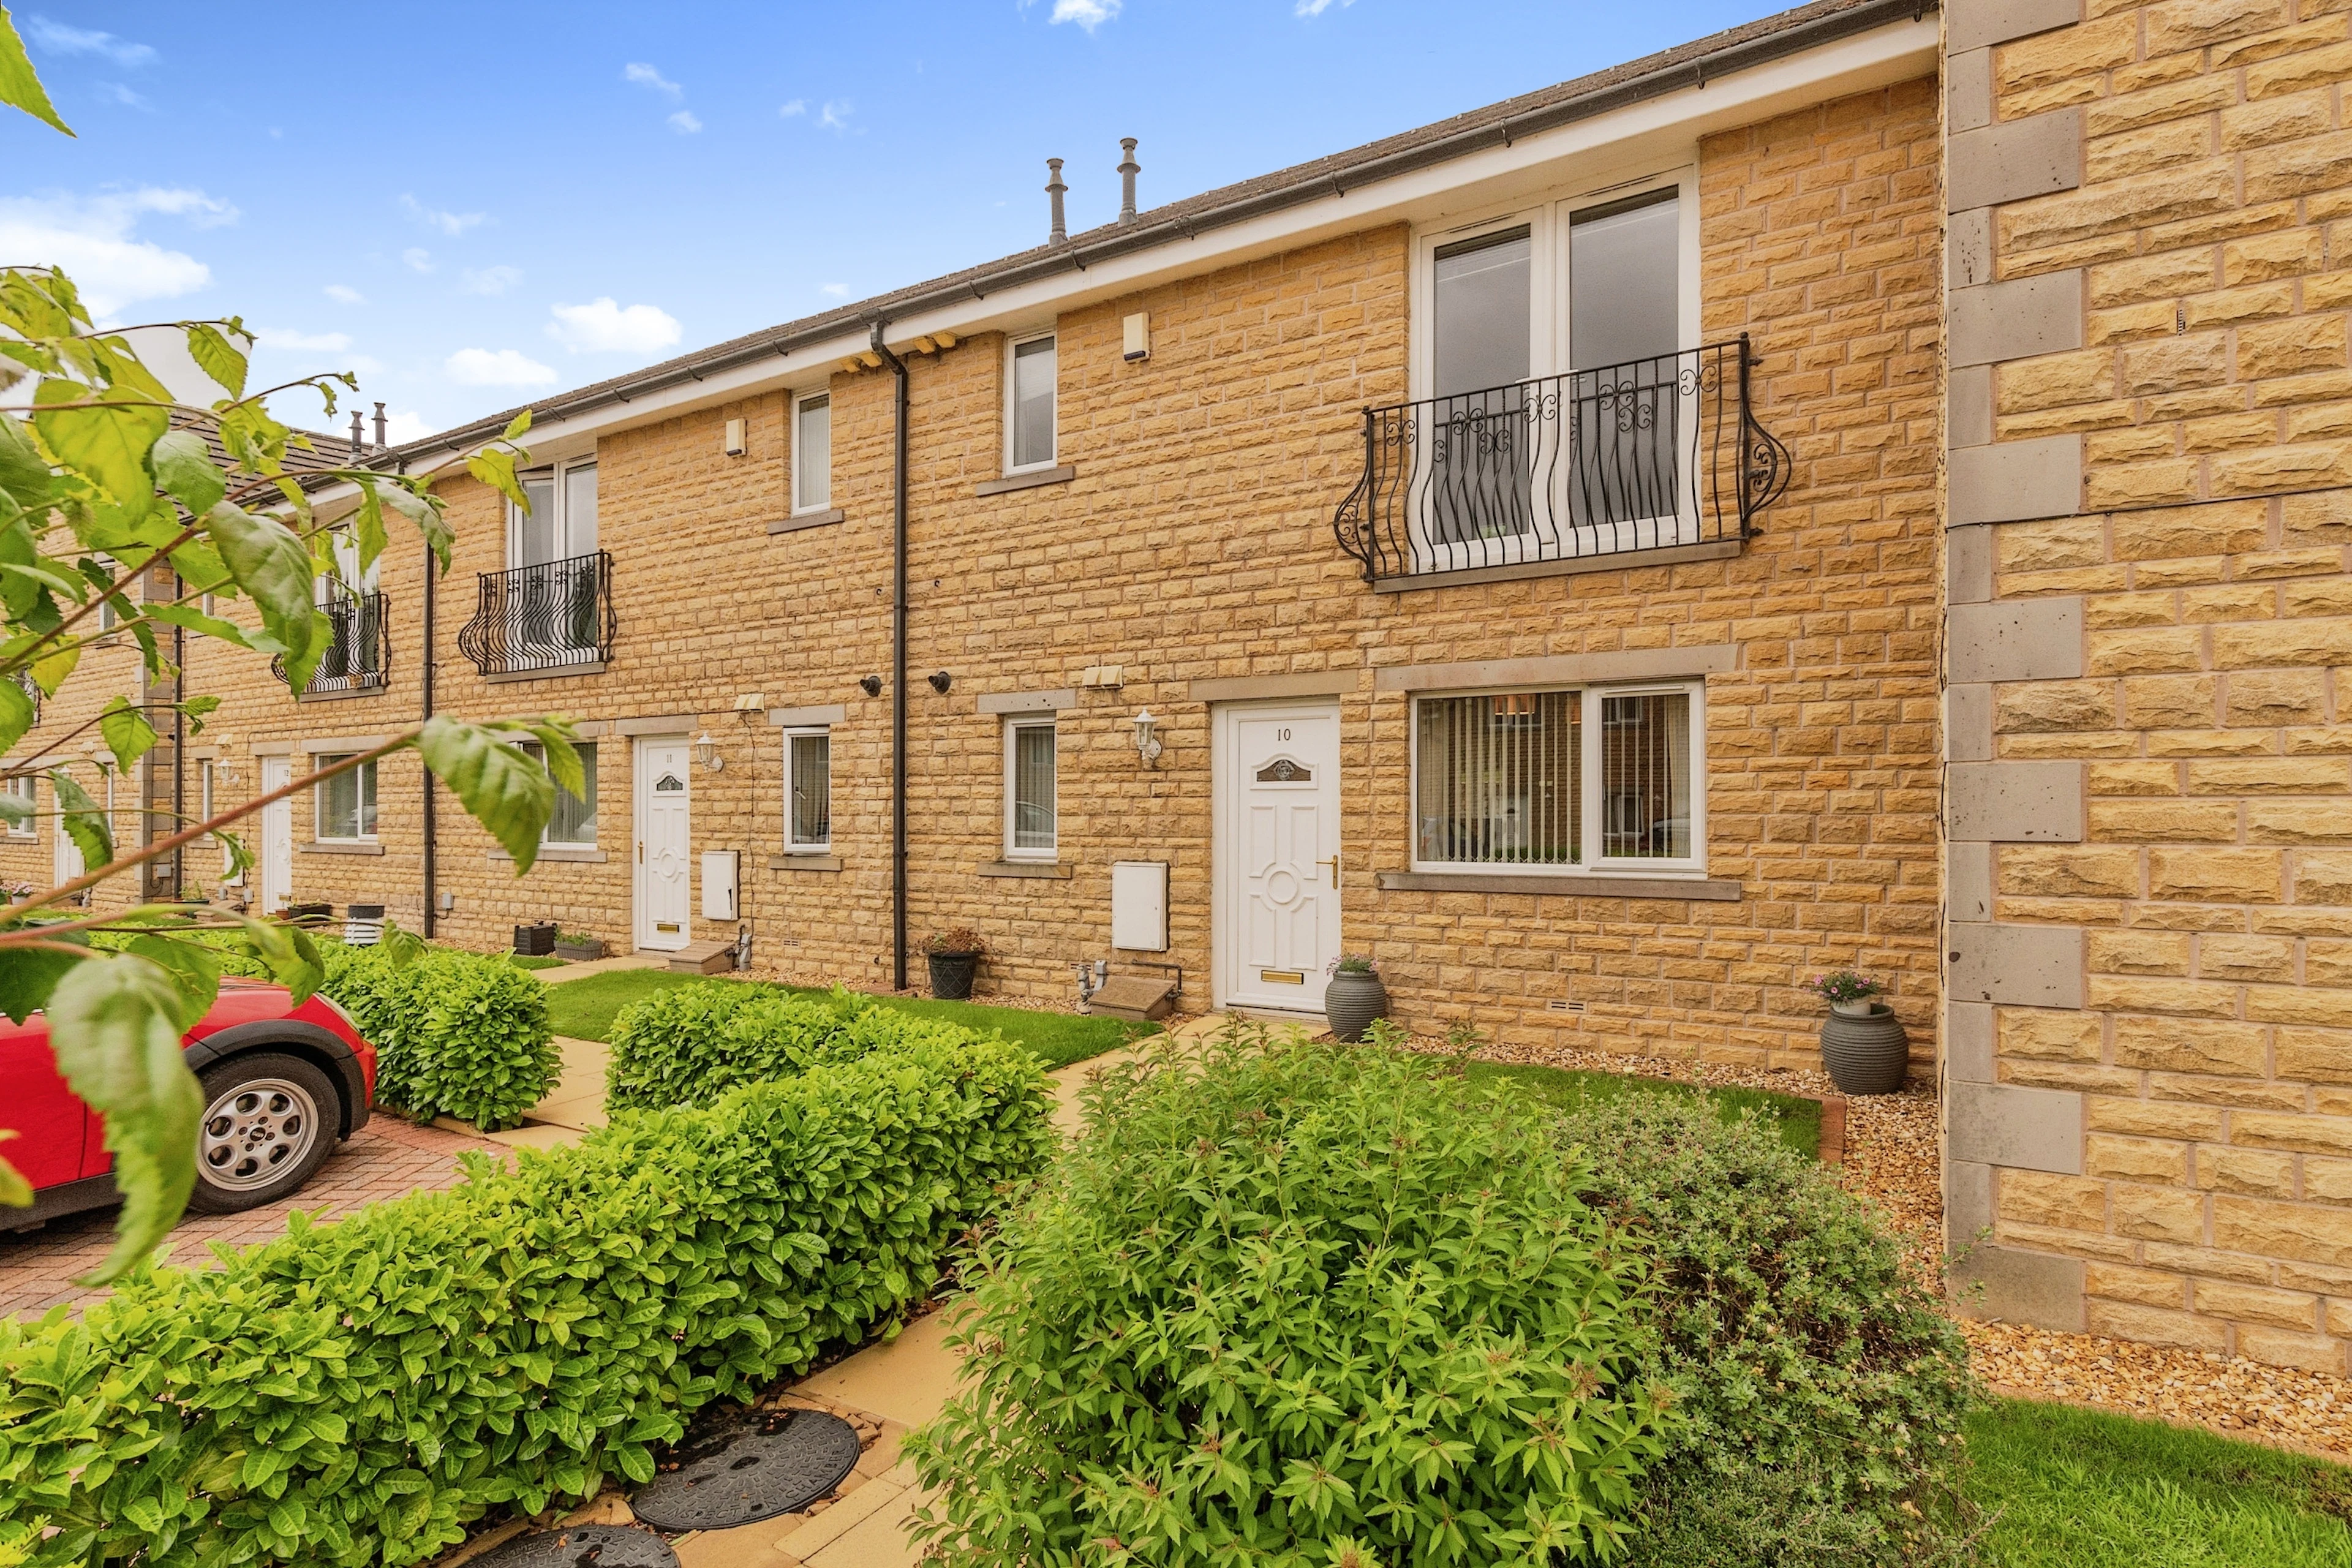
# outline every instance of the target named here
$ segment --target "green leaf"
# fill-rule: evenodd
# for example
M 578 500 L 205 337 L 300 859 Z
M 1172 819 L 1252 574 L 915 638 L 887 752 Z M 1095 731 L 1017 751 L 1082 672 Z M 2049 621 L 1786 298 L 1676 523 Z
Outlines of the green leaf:
M 201 1088 L 184 1060 L 178 1019 L 184 995 L 170 974 L 146 957 L 128 953 L 80 961 L 58 984 L 47 1006 L 51 1046 L 60 1071 L 77 1096 L 103 1118 L 106 1147 L 115 1155 L 115 1179 L 124 1196 L 113 1249 L 86 1284 L 104 1284 L 121 1277 L 148 1254 L 182 1215 L 195 1179 L 195 1143 L 203 1108 Z
M 455 533 L 442 513 L 437 498 L 425 494 L 420 494 L 395 481 L 381 486 L 380 494 L 383 504 L 401 513 L 420 531 L 445 572 L 449 566 Z
M 110 830 L 105 815 L 96 800 L 63 768 L 50 770 L 47 774 L 55 790 L 64 826 L 82 856 L 85 870 L 95 870 L 111 862 L 114 854 Z
M 541 837 L 555 804 L 555 785 L 547 770 L 492 729 L 437 715 L 427 721 L 416 744 L 427 767 L 451 787 L 461 804 L 514 858 L 519 876 L 535 862 Z
M 224 500 L 207 510 L 203 518 L 207 532 L 233 579 L 261 610 L 265 630 L 285 646 L 289 676 L 297 691 L 302 689 L 318 656 L 313 650 L 313 621 L 317 619 L 310 554 L 299 537 L 277 520 L 251 513 Z
M 158 484 L 194 517 L 201 517 L 223 500 L 227 490 L 227 481 L 214 463 L 207 443 L 192 430 L 170 430 L 155 443 L 152 455 Z
M 0 676 L 0 752 L 8 750 L 32 727 L 37 716 L 32 699 L 16 676 Z M 0 815 L 7 815 L 9 805 L 0 802 Z M 24 805 L 20 800 L 15 804 Z
M 360 506 L 354 520 L 352 534 L 357 554 L 357 567 L 362 577 L 380 556 L 387 542 L 382 504 L 374 481 L 363 479 L 360 481 Z
M 30 668 L 32 675 L 45 696 L 53 696 L 78 665 L 80 655 L 80 644 L 72 643 L 63 647 L 35 659 Z
M 218 952 L 201 944 L 157 933 L 142 933 L 128 940 L 126 950 L 152 961 L 171 977 L 183 1004 L 174 1022 L 183 1035 L 205 1017 L 217 994 L 220 969 Z
M 169 428 L 168 411 L 159 404 L 135 401 L 137 394 L 124 389 L 109 392 L 116 405 L 95 407 L 59 407 L 45 405 L 79 403 L 100 395 L 81 383 L 59 378 L 44 379 L 35 390 L 35 428 L 58 463 L 87 477 L 110 500 L 131 511 L 142 510 L 152 503 L 153 479 L 148 463 L 150 451 Z
M 12 792 L 0 792 L 0 821 L 13 826 L 34 820 L 37 814 L 35 804 L 31 800 Z M 0 681 L 0 688 L 13 686 L 15 682 Z M 0 697 L 0 706 L 5 706 L 5 697 Z
M 573 744 L 573 735 L 568 723 L 540 721 L 526 726 L 541 744 L 548 771 L 560 788 L 578 800 L 585 797 L 586 788 L 583 766 Z
M 0 414 L 0 487 L 25 506 L 30 508 L 53 497 L 57 488 L 55 473 L 35 447 L 21 421 L 10 415 Z
M 229 337 L 211 322 L 186 322 L 188 353 L 201 370 L 235 397 L 243 397 L 247 370 L 247 357 L 235 346 Z M 199 512 L 206 508 L 191 508 Z
M 526 514 L 530 511 L 529 500 L 517 477 L 515 454 L 500 448 L 490 447 L 480 450 L 467 458 L 467 468 L 477 479 L 495 489 Z
M 274 654 L 281 650 L 276 647 L 259 648 L 249 639 L 252 635 L 247 629 L 223 618 L 206 615 L 193 606 L 171 604 L 158 604 L 145 606 L 145 614 L 150 619 L 185 629 L 228 643 L 237 647 Z
M 46 1005 L 56 984 L 81 960 L 47 948 L 0 947 L 0 1011 L 19 1025 Z M 45 939 L 79 947 L 88 947 L 88 940 L 81 932 L 69 932 Z
M 279 921 L 237 916 L 254 954 L 267 965 L 277 982 L 288 987 L 297 1005 L 305 1000 L 325 982 L 323 962 L 315 942 L 308 932 Z
M 20 1207 L 30 1206 L 34 1201 L 34 1191 L 26 1178 L 4 1157 L 0 1157 L 0 1205 Z M 20 1134 L 14 1129 L 0 1129 L 0 1143 L 16 1138 Z
M 17 108 L 71 137 L 75 134 L 58 114 L 32 67 L 22 42 L 5 8 L 0 8 L 0 101 Z
M 532 414 L 530 409 L 525 408 L 516 414 L 503 432 L 502 439 L 514 442 L 531 428 Z
M 121 772 L 128 776 L 139 759 L 156 744 L 159 736 L 142 711 L 119 694 L 111 699 L 98 719 L 101 737 L 113 754 Z

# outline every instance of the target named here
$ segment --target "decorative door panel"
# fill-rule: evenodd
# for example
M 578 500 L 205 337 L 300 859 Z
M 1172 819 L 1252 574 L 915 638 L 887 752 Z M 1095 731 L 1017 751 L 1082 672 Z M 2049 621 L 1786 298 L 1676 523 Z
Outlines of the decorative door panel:
M 684 740 L 639 742 L 635 785 L 637 832 L 635 879 L 636 945 L 644 949 L 670 952 L 686 947 L 691 937 L 692 888 L 689 751 Z
M 1219 884 L 1222 889 L 1219 993 L 1220 1004 L 1311 1014 L 1320 1011 L 1328 964 L 1339 953 L 1338 721 L 1335 706 L 1225 710 L 1221 715 Z

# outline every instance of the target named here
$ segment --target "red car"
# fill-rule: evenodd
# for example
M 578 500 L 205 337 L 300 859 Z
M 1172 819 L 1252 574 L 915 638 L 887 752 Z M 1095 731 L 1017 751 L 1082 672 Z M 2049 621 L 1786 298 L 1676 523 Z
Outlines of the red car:
M 276 1202 L 298 1189 L 342 1140 L 364 1125 L 370 1114 L 376 1071 L 375 1052 L 341 1006 L 318 994 L 296 1007 L 284 986 L 225 977 L 214 1005 L 184 1039 L 184 1058 L 200 1079 L 205 1110 L 199 1132 L 198 1175 L 189 1207 L 199 1212 L 231 1213 Z M 52 1217 L 119 1201 L 100 1117 L 73 1094 L 56 1067 L 45 1016 L 37 1013 L 20 1026 L 0 1016 L 0 1124 L 19 1136 L 0 1142 L 0 1152 L 37 1190 L 31 1209 L 0 1208 L 0 1228 L 26 1229 Z

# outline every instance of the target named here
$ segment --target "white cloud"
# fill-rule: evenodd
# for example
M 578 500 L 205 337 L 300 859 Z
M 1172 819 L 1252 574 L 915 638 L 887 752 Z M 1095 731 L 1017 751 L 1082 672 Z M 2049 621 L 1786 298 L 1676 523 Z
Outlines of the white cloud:
M 254 340 L 260 347 L 278 350 L 341 353 L 349 348 L 352 341 L 348 334 L 338 332 L 309 334 L 296 331 L 257 326 L 254 330 Z
M 142 110 L 150 108 L 150 102 L 144 96 L 119 82 L 100 83 L 99 90 L 102 96 L 123 106 Z
M 630 82 L 649 87 L 672 98 L 679 97 L 684 90 L 678 83 L 665 79 L 655 66 L 647 63 L 631 62 L 625 67 L 624 79 Z
M 645 303 L 621 308 L 612 297 L 602 297 L 584 306 L 553 305 L 551 309 L 556 320 L 546 327 L 547 333 L 572 352 L 614 352 L 645 353 L 677 344 L 681 335 L 680 322 L 657 307 Z
M 331 300 L 345 305 L 357 305 L 365 303 L 364 297 L 356 289 L 343 284 L 331 284 L 324 287 L 322 291 Z
M 521 280 L 524 273 L 515 266 L 500 264 L 483 268 L 464 268 L 460 275 L 460 289 L 467 293 L 488 296 L 500 295 Z
M 411 195 L 404 194 L 401 198 L 403 207 L 412 218 L 452 238 L 462 236 L 466 231 L 486 221 L 486 215 L 476 213 L 463 214 L 430 208 L 419 202 Z
M 430 273 L 435 269 L 430 252 L 421 247 L 411 247 L 400 253 L 402 261 L 413 270 L 421 273 Z
M 681 110 L 667 116 L 667 123 L 680 134 L 691 134 L 700 132 L 704 125 L 691 110 Z
M 807 108 L 805 100 L 794 99 L 781 105 L 779 112 L 782 117 L 790 118 L 804 115 Z
M 438 428 L 413 411 L 388 409 L 386 416 L 386 440 L 392 444 L 398 445 L 420 439 L 434 433 Z
M 1303 17 L 1319 16 L 1334 4 L 1335 0 L 1296 0 L 1295 15 Z M 1352 4 L 1352 0 L 1336 0 L 1336 4 L 1343 7 Z
M 74 279 L 94 316 L 102 319 L 135 301 L 178 297 L 205 288 L 212 281 L 208 267 L 193 256 L 135 237 L 141 219 L 152 213 L 178 216 L 201 228 L 236 221 L 236 209 L 193 189 L 142 187 L 86 196 L 0 197 L 0 252 L 19 263 L 60 267 Z
M 1124 0 L 1056 0 L 1050 18 L 1051 23 L 1073 22 L 1090 34 L 1099 26 L 1117 17 L 1120 13 Z
M 551 384 L 560 379 L 558 372 L 512 349 L 491 351 L 467 347 L 449 355 L 444 368 L 451 379 L 464 385 L 487 386 L 533 386 Z
M 822 106 L 817 124 L 821 128 L 841 132 L 848 129 L 847 119 L 853 111 L 852 105 L 846 100 L 829 100 Z
M 821 285 L 820 292 L 835 298 L 846 298 L 849 292 L 848 285 L 835 282 Z
M 71 26 L 38 15 L 30 17 L 25 30 L 33 42 L 49 52 L 70 55 L 95 54 L 121 66 L 133 67 L 146 64 L 156 58 L 156 51 L 149 46 L 123 39 L 110 33 Z

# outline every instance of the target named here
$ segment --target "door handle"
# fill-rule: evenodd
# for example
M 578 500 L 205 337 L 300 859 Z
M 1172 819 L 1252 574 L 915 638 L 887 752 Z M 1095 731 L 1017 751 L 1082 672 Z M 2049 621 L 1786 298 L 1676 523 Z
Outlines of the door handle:
M 1317 863 L 1328 867 L 1330 870 L 1331 886 L 1335 890 L 1340 887 L 1339 873 L 1339 857 L 1336 855 Z
M 644 860 L 644 842 L 640 839 L 636 844 L 635 848 L 637 863 L 642 864 Z

